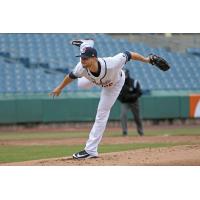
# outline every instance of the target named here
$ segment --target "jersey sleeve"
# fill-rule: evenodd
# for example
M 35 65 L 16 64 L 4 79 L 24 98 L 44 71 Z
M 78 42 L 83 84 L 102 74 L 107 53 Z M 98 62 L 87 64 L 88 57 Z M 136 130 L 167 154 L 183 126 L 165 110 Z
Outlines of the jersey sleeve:
M 84 72 L 84 68 L 82 66 L 80 62 L 79 62 L 70 74 L 70 76 L 73 78 L 71 79 L 80 78 L 82 77 Z
M 113 61 L 118 68 L 123 68 L 124 65 L 129 61 L 130 61 L 131 57 L 131 53 L 128 51 L 124 51 L 126 52 L 120 53 L 118 54 L 113 57 L 112 56 Z

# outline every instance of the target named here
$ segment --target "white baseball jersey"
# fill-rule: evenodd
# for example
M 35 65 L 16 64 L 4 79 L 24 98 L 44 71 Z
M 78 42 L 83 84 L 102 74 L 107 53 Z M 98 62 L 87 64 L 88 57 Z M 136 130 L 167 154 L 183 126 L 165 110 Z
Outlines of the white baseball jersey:
M 83 67 L 83 66 L 80 61 L 74 69 L 72 73 L 77 78 L 85 77 L 86 78 L 95 84 L 99 86 L 105 87 L 109 87 L 117 83 L 121 76 L 121 70 L 128 60 L 130 60 L 130 53 L 128 52 L 124 52 L 126 53 L 120 53 L 112 57 L 98 58 L 101 68 L 100 73 L 98 77 L 94 76 L 88 69 Z

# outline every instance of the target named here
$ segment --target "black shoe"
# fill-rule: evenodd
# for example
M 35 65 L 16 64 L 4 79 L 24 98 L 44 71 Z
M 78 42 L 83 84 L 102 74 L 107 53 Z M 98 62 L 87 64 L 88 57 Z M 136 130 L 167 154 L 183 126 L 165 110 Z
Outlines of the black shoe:
M 72 43 L 70 44 L 80 47 L 80 45 L 84 42 L 80 40 L 74 40 L 70 42 Z
M 144 133 L 142 132 L 137 133 L 141 136 L 144 136 Z
M 97 156 L 94 156 L 89 154 L 84 150 L 79 152 L 78 152 L 74 154 L 73 155 L 74 160 L 75 159 L 79 159 L 90 158 L 97 158 Z
M 72 40 L 71 43 L 73 45 L 80 47 L 82 43 L 86 42 L 87 43 L 92 47 L 94 46 L 94 41 L 95 40 L 91 39 L 87 38 L 89 39 L 84 39 Z
M 125 136 L 127 136 L 129 134 L 125 131 L 123 131 L 122 135 Z

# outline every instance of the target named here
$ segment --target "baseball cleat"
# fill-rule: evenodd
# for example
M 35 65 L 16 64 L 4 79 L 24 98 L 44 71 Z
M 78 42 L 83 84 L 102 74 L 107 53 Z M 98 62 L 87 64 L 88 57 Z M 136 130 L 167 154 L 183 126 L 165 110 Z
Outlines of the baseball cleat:
M 93 47 L 94 45 L 94 40 L 92 39 L 80 39 L 78 40 L 72 40 L 70 43 L 73 45 L 80 47 L 82 43 L 83 44 L 84 43 L 88 46 Z
M 138 133 L 140 136 L 144 136 L 144 132 L 139 131 Z
M 70 43 L 73 45 L 80 47 L 80 46 L 83 42 L 80 40 L 72 40 Z
M 128 134 L 127 131 L 123 131 L 122 135 L 125 136 L 129 135 Z
M 89 154 L 84 150 L 79 152 L 78 152 L 74 154 L 73 155 L 74 160 L 75 159 L 79 159 L 92 158 L 97 158 L 97 156 L 94 156 Z

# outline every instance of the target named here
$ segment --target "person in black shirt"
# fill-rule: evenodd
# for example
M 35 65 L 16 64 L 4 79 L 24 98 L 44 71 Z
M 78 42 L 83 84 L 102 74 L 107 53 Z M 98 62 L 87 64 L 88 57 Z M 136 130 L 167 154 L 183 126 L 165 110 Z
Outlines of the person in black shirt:
M 129 71 L 126 68 L 125 71 L 125 82 L 123 87 L 118 98 L 118 99 L 121 103 L 121 116 L 120 114 L 121 123 L 123 134 L 125 137 L 128 133 L 127 124 L 127 115 L 129 110 L 131 110 L 134 117 L 137 128 L 137 131 L 140 136 L 142 136 L 144 135 L 143 126 L 140 114 L 139 103 L 139 98 L 142 94 L 142 91 L 139 82 L 130 77 Z

